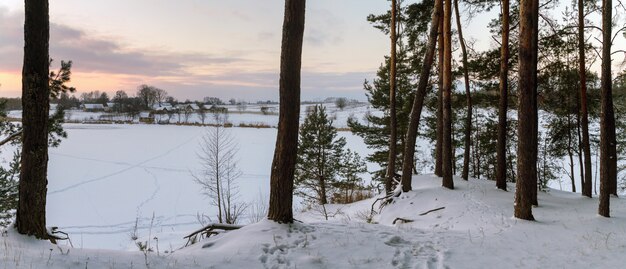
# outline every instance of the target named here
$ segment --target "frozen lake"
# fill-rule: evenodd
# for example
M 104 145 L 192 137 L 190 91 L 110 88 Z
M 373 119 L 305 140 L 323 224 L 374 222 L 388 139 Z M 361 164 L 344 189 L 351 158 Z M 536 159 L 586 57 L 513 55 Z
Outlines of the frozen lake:
M 75 247 L 115 249 L 135 249 L 129 237 L 138 218 L 139 236 L 158 236 L 162 250 L 179 247 L 184 242 L 182 237 L 200 226 L 197 220 L 197 214 L 215 215 L 216 210 L 209 205 L 191 174 L 200 170 L 198 155 L 201 138 L 207 127 L 163 125 L 107 125 L 65 124 L 69 136 L 59 147 L 50 149 L 47 219 L 48 226 L 56 226 L 69 233 Z M 242 201 L 254 202 L 269 194 L 269 176 L 277 129 L 228 128 L 239 145 L 239 166 L 243 173 L 239 181 Z M 353 135 L 349 132 L 339 132 L 340 136 L 346 137 L 349 147 L 365 157 L 369 152 L 361 138 Z M 155 218 L 150 232 L 150 225 L 153 213 Z M 370 170 L 377 168 L 370 164 Z

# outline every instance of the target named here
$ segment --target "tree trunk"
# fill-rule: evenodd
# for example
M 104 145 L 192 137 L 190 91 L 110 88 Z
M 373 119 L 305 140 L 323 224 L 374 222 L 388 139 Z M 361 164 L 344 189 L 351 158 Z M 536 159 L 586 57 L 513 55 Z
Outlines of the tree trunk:
M 320 205 L 323 205 L 328 204 L 327 196 L 326 193 L 326 189 L 325 178 L 322 176 L 320 176 L 318 180 L 318 181 L 320 188 L 320 202 L 319 200 Z
M 531 75 L 532 89 L 533 91 L 532 96 L 532 110 L 533 122 L 532 141 L 531 150 L 532 148 L 531 162 L 537 165 L 538 159 L 538 108 L 537 73 L 538 51 L 538 25 L 539 1 L 535 0 L 532 7 L 533 13 L 533 21 L 532 49 L 533 53 L 531 54 L 532 58 L 531 62 L 533 71 Z M 531 176 L 533 187 L 531 190 L 531 201 L 532 205 L 538 206 L 538 165 L 531 166 L 532 172 Z
M 465 86 L 466 96 L 467 114 L 465 126 L 464 149 L 464 155 L 462 173 L 462 178 L 468 181 L 469 171 L 470 149 L 471 145 L 472 119 L 472 101 L 471 97 L 469 76 L 468 72 L 467 63 L 467 53 L 466 44 L 463 35 L 459 9 L 458 0 L 454 0 L 454 6 L 455 10 L 456 18 L 457 29 L 459 37 L 459 42 L 461 47 L 462 53 L 463 69 Z
M 390 83 L 390 124 L 390 131 L 388 163 L 386 174 L 387 176 L 385 183 L 385 187 L 386 193 L 390 193 L 392 190 L 392 186 L 396 169 L 395 170 L 397 143 L 397 129 L 396 106 L 396 44 L 397 40 L 396 33 L 396 18 L 397 14 L 396 7 L 397 5 L 396 0 L 392 0 L 390 34 L 391 44 L 390 67 L 390 75 L 389 79 Z
M 436 43 L 437 41 L 440 18 L 442 14 L 442 0 L 436 0 L 432 15 L 431 28 L 429 34 L 428 48 L 424 57 L 423 65 L 420 74 L 418 86 L 412 106 L 406 138 L 406 141 L 403 156 L 402 181 L 403 191 L 407 192 L 412 189 L 411 182 L 411 168 L 415 162 L 414 163 L 414 158 L 416 139 L 422 110 L 425 96 L 434 58 Z
M 442 163 L 443 141 L 443 76 L 444 68 L 443 70 L 444 52 L 443 23 L 444 19 L 443 14 L 443 4 L 442 7 L 442 15 L 440 18 L 439 26 L 438 49 L 438 87 L 436 127 L 437 131 L 436 136 L 435 163 L 435 175 L 442 177 L 443 175 Z
M 537 50 L 533 44 L 535 31 L 537 31 L 536 19 L 538 15 L 534 8 L 538 0 L 520 0 L 520 13 L 519 62 L 519 82 L 518 105 L 518 163 L 514 209 L 514 217 L 527 220 L 534 220 L 532 213 L 532 190 L 537 188 L 536 182 L 533 182 L 533 171 L 536 171 L 536 159 L 532 155 L 537 151 L 532 149 L 537 139 L 533 139 L 534 131 L 534 116 L 533 95 L 535 91 L 536 84 L 532 77 L 536 74 L 536 63 L 532 63 L 536 58 Z
M 570 176 L 572 188 L 572 192 L 576 192 L 575 178 L 574 171 L 573 149 L 573 138 L 571 133 L 571 129 L 570 129 L 572 125 L 571 120 L 571 116 L 569 115 L 567 116 L 568 122 L 568 144 L 567 148 L 569 160 L 570 162 L 570 170 L 571 178 Z
M 23 129 L 22 144 L 21 167 L 19 185 L 19 199 L 17 210 L 15 226 L 20 234 L 31 235 L 41 239 L 50 239 L 46 227 L 46 206 L 47 184 L 49 102 L 50 95 L 49 82 L 49 6 L 47 0 L 25 0 L 25 15 L 24 34 L 25 40 L 22 79 L 22 98 L 23 114 L 22 123 Z
M 601 216 L 610 217 L 610 194 L 614 194 L 614 184 L 616 187 L 616 157 L 615 122 L 612 95 L 611 61 L 612 9 L 612 0 L 603 0 L 602 23 L 603 36 L 602 51 L 601 80 L 601 108 L 600 131 L 600 203 L 598 212 Z
M 276 144 L 271 172 L 270 201 L 268 219 L 281 223 L 293 223 L 293 214 L 292 210 L 294 175 L 297 153 L 300 104 L 301 62 L 302 48 L 305 18 L 305 10 L 306 0 L 285 0 L 285 9 L 281 53 L 279 90 L 280 98 L 280 106 L 278 130 Z
M 585 182 L 584 175 L 585 175 L 584 170 L 583 152 L 582 147 L 581 126 L 581 124 L 580 113 L 577 113 L 576 118 L 576 132 L 577 142 L 578 148 L 577 149 L 578 161 L 580 177 L 581 188 L 581 192 L 583 191 Z M 581 100 L 577 100 L 577 107 L 576 111 L 580 112 L 580 101 Z M 576 96 L 579 98 L 580 99 L 580 96 Z
M 507 162 L 506 158 L 507 138 L 507 130 L 508 92 L 508 71 L 509 49 L 509 0 L 502 0 L 502 43 L 500 61 L 500 79 L 499 90 L 500 94 L 499 101 L 499 115 L 497 141 L 497 150 L 496 183 L 497 188 L 505 191 L 507 190 L 506 169 Z
M 444 38 L 443 87 L 443 138 L 442 161 L 443 177 L 442 186 L 450 189 L 454 189 L 452 166 L 452 157 L 453 153 L 452 140 L 452 122 L 451 99 L 452 75 L 452 57 L 451 14 L 451 0 L 446 0 L 444 7 Z
M 582 143 L 582 147 L 584 155 L 584 182 L 582 186 L 582 195 L 592 198 L 592 171 L 590 147 L 589 136 L 589 129 L 588 112 L 587 97 L 586 74 L 585 40 L 584 31 L 584 0 L 578 0 L 578 43 L 579 65 L 580 89 L 580 113 L 581 121 Z

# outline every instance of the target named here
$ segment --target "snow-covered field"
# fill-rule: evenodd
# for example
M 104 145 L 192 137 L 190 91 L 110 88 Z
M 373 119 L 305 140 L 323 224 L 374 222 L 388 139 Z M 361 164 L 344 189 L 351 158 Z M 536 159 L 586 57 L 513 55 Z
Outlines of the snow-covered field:
M 59 147 L 50 149 L 47 221 L 48 226 L 57 226 L 70 235 L 75 247 L 114 249 L 137 249 L 129 239 L 137 218 L 140 236 L 158 237 L 163 249 L 178 248 L 186 242 L 181 238 L 199 227 L 196 214 L 215 216 L 216 211 L 203 196 L 199 187 L 193 180 L 192 173 L 198 173 L 202 166 L 197 156 L 203 135 L 207 127 L 164 125 L 111 125 L 65 124 L 69 136 Z M 269 176 L 277 129 L 228 128 L 239 145 L 239 166 L 243 173 L 238 182 L 241 189 L 241 201 L 266 204 L 269 191 Z M 346 137 L 348 146 L 363 156 L 369 153 L 361 139 L 348 132 L 339 132 L 340 136 Z M 10 150 L 5 150 L 2 155 L 6 158 L 11 156 Z M 155 218 L 151 228 L 153 213 Z
M 369 224 L 364 220 L 373 200 L 368 200 L 349 205 L 329 205 L 329 210 L 340 213 L 328 221 L 323 221 L 319 215 L 309 212 L 302 213 L 296 217 L 305 222 L 287 225 L 264 221 L 224 234 L 207 239 L 190 247 L 170 253 L 164 253 L 165 246 L 161 245 L 159 253 L 149 253 L 99 250 L 59 247 L 19 236 L 12 230 L 0 239 L 0 268 L 146 268 L 146 260 L 150 268 L 556 268 L 622 268 L 626 262 L 626 204 L 623 199 L 612 199 L 612 219 L 596 216 L 597 199 L 584 198 L 579 195 L 555 190 L 539 194 L 540 207 L 534 208 L 535 223 L 512 218 L 514 186 L 508 185 L 512 191 L 506 192 L 495 189 L 493 182 L 471 179 L 468 183 L 455 178 L 455 190 L 440 188 L 440 179 L 427 175 L 413 178 L 414 191 L 402 195 L 397 202 L 386 207 L 372 220 L 377 224 Z M 413 220 L 409 223 L 391 223 L 397 216 Z M 420 213 L 440 207 L 446 208 L 420 216 Z
M 147 259 L 149 268 L 584 268 L 623 267 L 626 262 L 626 204 L 623 199 L 612 199 L 612 219 L 604 219 L 596 215 L 597 199 L 583 198 L 576 194 L 554 190 L 540 194 L 540 207 L 534 209 L 536 223 L 512 219 L 514 185 L 509 185 L 510 193 L 496 190 L 493 182 L 480 180 L 456 181 L 457 189 L 452 191 L 440 188 L 440 180 L 428 175 L 414 178 L 414 191 L 404 195 L 373 218 L 374 225 L 367 221 L 373 199 L 346 205 L 328 205 L 331 220 L 325 221 L 319 208 L 304 210 L 296 197 L 296 218 L 304 222 L 284 225 L 263 221 L 223 235 L 211 238 L 187 248 L 180 249 L 186 242 L 183 237 L 199 227 L 198 214 L 215 215 L 215 210 L 203 196 L 191 174 L 200 170 L 198 154 L 202 136 L 208 127 L 167 125 L 123 124 L 64 124 L 69 136 L 59 147 L 50 149 L 47 222 L 70 234 L 74 248 L 63 241 L 59 247 L 20 236 L 11 230 L 0 238 L 0 268 L 145 268 Z M 269 191 L 269 177 L 276 132 L 275 128 L 228 128 L 239 145 L 238 160 L 243 174 L 239 181 L 242 202 L 266 204 Z M 278 116 L 253 113 L 254 107 L 248 107 L 250 113 L 231 113 L 228 120 L 233 123 L 261 123 L 275 127 Z M 339 110 L 328 104 L 328 115 L 336 116 L 335 126 L 343 128 L 348 117 L 353 116 L 361 121 L 368 110 L 366 105 Z M 360 138 L 348 132 L 339 132 L 347 141 L 347 146 L 364 157 L 371 152 Z M 130 239 L 136 223 L 141 241 L 149 240 L 155 251 L 144 256 Z M 101 113 L 71 112 L 73 120 L 97 119 Z M 568 180 L 552 182 L 551 187 L 569 189 Z M 0 159 L 4 164 L 11 156 L 11 149 L 3 148 Z M 421 139 L 417 146 L 427 155 L 431 146 Z M 391 224 L 397 216 L 415 221 L 407 224 Z M 440 207 L 446 208 L 422 216 L 418 214 Z M 375 164 L 367 164 L 370 171 L 377 169 Z M 253 216 L 248 215 L 242 223 L 247 224 Z M 12 112 L 11 116 L 20 117 L 19 112 Z M 364 174 L 365 181 L 369 181 L 370 174 Z M 303 116 L 307 105 L 302 105 Z

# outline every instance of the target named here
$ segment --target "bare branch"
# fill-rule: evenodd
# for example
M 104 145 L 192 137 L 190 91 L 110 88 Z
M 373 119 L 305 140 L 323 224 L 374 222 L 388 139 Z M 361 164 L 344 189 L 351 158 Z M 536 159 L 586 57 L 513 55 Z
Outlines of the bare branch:
M 626 30 L 626 26 L 623 27 L 616 31 L 614 35 L 611 40 L 611 44 L 613 44 L 615 40 L 615 39 L 619 34 L 621 32 L 625 30 Z
M 612 51 L 611 55 L 619 53 L 623 53 L 626 54 L 626 50 L 618 50 L 613 52 Z

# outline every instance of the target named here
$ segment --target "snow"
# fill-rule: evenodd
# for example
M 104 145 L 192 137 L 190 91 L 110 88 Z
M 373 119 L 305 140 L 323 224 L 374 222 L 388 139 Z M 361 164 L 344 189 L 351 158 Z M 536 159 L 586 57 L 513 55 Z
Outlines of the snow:
M 533 209 L 535 223 L 512 218 L 514 185 L 509 185 L 509 193 L 497 190 L 494 182 L 472 179 L 468 182 L 455 178 L 455 190 L 443 189 L 439 178 L 429 175 L 414 177 L 413 191 L 400 195 L 395 201 L 370 218 L 370 211 L 374 198 L 347 205 L 325 205 L 330 219 L 326 221 L 319 206 L 305 207 L 295 200 L 296 223 L 289 225 L 264 220 L 205 240 L 181 250 L 186 241 L 183 237 L 201 227 L 196 214 L 215 215 L 215 209 L 211 208 L 190 174 L 200 169 L 197 154 L 201 136 L 207 127 L 133 124 L 64 124 L 69 136 L 59 147 L 50 149 L 47 224 L 70 234 L 74 248 L 64 241 L 58 246 L 21 236 L 10 228 L 0 239 L 0 268 L 145 268 L 147 260 L 149 268 L 570 268 L 624 267 L 626 247 L 626 204 L 622 198 L 612 198 L 612 219 L 596 216 L 598 200 L 552 189 L 539 194 L 540 206 Z M 239 163 L 243 173 L 240 183 L 243 201 L 266 204 L 269 191 L 269 175 L 276 134 L 275 128 L 229 128 L 239 145 Z M 259 105 L 248 105 L 245 113 L 236 113 L 236 107 L 230 107 L 229 121 L 235 123 L 261 123 L 275 127 L 278 115 L 261 115 Z M 336 115 L 335 126 L 342 128 L 350 115 L 360 120 L 369 107 L 361 105 L 340 110 L 327 103 L 329 115 Z M 364 157 L 371 152 L 360 138 L 348 132 L 339 132 L 347 141 L 348 147 Z M 130 239 L 136 222 L 140 241 L 149 241 L 154 251 L 144 256 Z M 72 120 L 98 119 L 104 112 L 71 111 Z M 423 161 L 428 164 L 430 145 L 421 139 L 417 147 L 425 152 Z M 3 148 L 0 158 L 5 162 L 12 154 L 11 148 Z M 398 217 L 414 222 L 391 224 Z M 378 170 L 378 165 L 368 163 L 368 171 Z M 441 207 L 446 208 L 420 216 L 424 212 Z M 22 113 L 13 111 L 10 116 L 19 117 Z M 243 225 L 255 216 L 248 215 Z M 559 187 L 558 182 L 553 182 L 550 187 Z M 308 104 L 301 107 L 303 116 Z M 570 185 L 563 181 L 564 190 Z
M 473 179 L 467 182 L 455 177 L 455 190 L 444 189 L 440 185 L 442 180 L 431 175 L 413 177 L 414 191 L 403 194 L 374 217 L 372 224 L 366 222 L 364 217 L 369 211 L 374 198 L 347 205 L 328 205 L 328 210 L 341 212 L 327 222 L 315 211 L 303 211 L 295 217 L 304 223 L 279 224 L 266 220 L 226 233 L 206 239 L 192 246 L 164 254 L 165 247 L 161 244 L 159 253 L 147 253 L 148 268 L 599 268 L 621 268 L 626 260 L 623 256 L 626 246 L 626 203 L 620 198 L 612 198 L 612 219 L 596 216 L 597 199 L 554 190 L 539 194 L 539 206 L 532 210 L 537 221 L 531 222 L 512 218 L 514 191 L 506 192 L 496 189 L 493 182 Z M 90 250 L 61 248 L 18 235 L 11 229 L 0 239 L 0 268 L 145 268 L 144 253 L 137 251 Z M 399 216 L 415 222 L 392 225 L 393 220 Z M 419 217 L 419 214 L 438 207 L 446 208 Z M 508 188 L 515 190 L 512 183 Z
M 59 148 L 50 148 L 49 176 L 47 214 L 47 224 L 69 233 L 76 247 L 127 250 L 137 250 L 129 236 L 137 220 L 140 235 L 145 237 L 151 232 L 163 245 L 177 248 L 185 244 L 182 237 L 201 227 L 197 220 L 198 213 L 213 216 L 217 213 L 202 194 L 190 173 L 199 171 L 201 165 L 197 156 L 202 135 L 207 127 L 164 125 L 146 125 L 64 124 L 68 137 Z M 269 176 L 277 129 L 228 128 L 239 145 L 239 166 L 243 173 L 239 181 L 242 202 L 267 204 L 259 199 L 269 197 Z M 348 132 L 339 132 L 339 136 L 346 137 L 349 146 L 364 157 L 369 152 L 362 140 Z M 1 154 L 11 157 L 12 151 L 4 150 Z M 154 212 L 155 218 L 151 228 L 150 224 Z M 370 169 L 378 169 L 375 165 L 370 165 Z M 368 181 L 370 174 L 363 174 Z
M 225 105 L 229 112 L 227 121 L 236 126 L 243 124 L 263 124 L 272 127 L 277 127 L 278 123 L 278 105 L 263 105 L 249 104 L 242 110 L 236 106 Z M 320 105 L 326 106 L 329 117 L 334 117 L 333 126 L 340 128 L 347 128 L 347 119 L 351 116 L 362 122 L 365 114 L 369 109 L 372 114 L 379 115 L 380 111 L 373 109 L 367 104 L 362 103 L 352 104 L 342 110 L 338 108 L 332 103 L 325 103 Z M 101 120 L 121 120 L 125 121 L 129 118 L 121 114 L 101 112 L 88 112 L 80 110 L 66 110 L 66 120 L 80 122 Z M 189 118 L 186 122 L 183 114 L 179 120 L 178 115 L 175 113 L 171 116 L 170 123 L 201 123 L 202 121 L 198 114 L 193 112 Z M 302 104 L 300 111 L 300 121 L 303 122 L 307 112 L 307 107 L 316 105 L 314 104 Z M 8 111 L 8 116 L 14 118 L 21 118 L 22 111 Z M 155 118 L 157 122 L 161 121 L 165 121 L 169 118 L 167 114 L 156 114 Z M 268 107 L 276 109 L 273 113 L 265 114 L 261 113 L 261 107 Z M 212 123 L 212 117 L 210 112 L 205 119 L 205 123 Z M 55 111 L 50 111 L 51 114 Z

